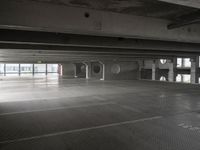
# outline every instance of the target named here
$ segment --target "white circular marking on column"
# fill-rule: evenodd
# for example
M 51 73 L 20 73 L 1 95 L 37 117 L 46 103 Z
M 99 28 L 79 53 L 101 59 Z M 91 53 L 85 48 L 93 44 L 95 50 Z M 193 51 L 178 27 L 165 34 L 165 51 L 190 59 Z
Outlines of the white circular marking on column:
M 119 74 L 120 72 L 120 65 L 116 64 L 114 64 L 113 66 L 112 64 L 111 71 L 113 74 Z

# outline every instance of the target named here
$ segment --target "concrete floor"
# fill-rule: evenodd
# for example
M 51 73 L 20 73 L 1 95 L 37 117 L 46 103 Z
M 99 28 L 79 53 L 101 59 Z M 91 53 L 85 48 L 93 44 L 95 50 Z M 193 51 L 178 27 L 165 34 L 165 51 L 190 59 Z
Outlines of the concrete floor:
M 200 150 L 200 86 L 196 85 L 143 81 L 102 81 L 78 79 L 73 79 L 41 78 L 11 78 L 0 80 L 0 150 Z

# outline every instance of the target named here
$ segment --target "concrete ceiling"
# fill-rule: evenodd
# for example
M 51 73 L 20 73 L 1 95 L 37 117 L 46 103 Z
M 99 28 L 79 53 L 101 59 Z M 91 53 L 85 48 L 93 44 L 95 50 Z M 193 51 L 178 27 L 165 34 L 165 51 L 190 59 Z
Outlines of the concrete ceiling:
M 176 4 L 170 3 L 165 3 L 169 0 L 164 0 L 162 1 L 167 1 L 163 2 L 159 0 L 28 0 L 31 1 L 35 1 L 45 3 L 49 3 L 59 5 L 63 5 L 76 7 L 80 7 L 93 9 L 98 10 L 109 11 L 121 13 L 151 17 L 160 18 L 172 20 L 176 20 L 181 16 L 196 12 L 198 10 L 197 8 L 187 7 L 183 5 L 179 5 L 179 3 L 174 3 Z M 16 0 L 19 1 L 26 1 L 24 0 Z M 172 1 L 168 1 L 173 2 Z
M 169 58 L 181 56 L 182 57 L 191 57 L 200 54 L 199 48 L 200 46 L 200 31 L 199 27 L 196 23 L 200 22 L 198 18 L 200 11 L 198 8 L 190 7 L 178 4 L 173 4 L 168 0 L 164 0 L 165 2 L 161 2 L 162 0 L 11 0 L 13 1 L 2 0 L 0 7 L 0 36 L 0 61 L 7 62 L 38 62 L 36 61 L 49 62 L 80 61 L 99 60 L 128 60 L 146 58 Z M 171 30 L 169 28 L 181 27 L 189 24 L 194 24 L 193 26 Z M 86 13 L 91 16 L 86 18 Z

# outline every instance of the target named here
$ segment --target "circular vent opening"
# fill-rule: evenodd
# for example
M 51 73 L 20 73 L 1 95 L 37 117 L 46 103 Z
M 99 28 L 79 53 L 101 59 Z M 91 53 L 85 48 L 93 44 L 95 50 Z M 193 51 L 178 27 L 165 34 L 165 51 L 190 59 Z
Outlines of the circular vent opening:
M 94 65 L 93 68 L 94 73 L 98 74 L 99 73 L 101 69 L 99 65 Z
M 120 66 L 118 64 L 114 64 L 111 68 L 111 72 L 114 74 L 119 74 L 120 72 Z

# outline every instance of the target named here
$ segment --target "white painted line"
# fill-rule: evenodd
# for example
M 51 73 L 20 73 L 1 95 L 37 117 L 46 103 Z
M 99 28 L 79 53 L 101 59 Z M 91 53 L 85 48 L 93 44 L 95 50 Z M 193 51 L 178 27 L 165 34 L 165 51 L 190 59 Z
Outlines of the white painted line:
M 44 109 L 39 109 L 24 111 L 10 112 L 6 113 L 2 113 L 1 112 L 0 117 L 3 116 L 14 115 L 28 113 L 39 112 L 50 111 L 61 110 L 65 109 L 80 108 L 84 107 L 97 106 L 112 104 L 116 104 L 113 102 L 100 102 L 102 103 L 89 104 L 85 105 L 87 104 L 73 106 L 59 107 L 50 108 Z
M 96 126 L 85 128 L 71 130 L 67 131 L 63 131 L 54 133 L 47 134 L 36 136 L 31 137 L 23 138 L 12 140 L 0 141 L 0 144 L 5 144 L 21 142 L 25 141 L 41 139 L 41 138 L 45 138 L 49 137 L 58 136 L 62 135 L 75 133 L 87 131 L 98 129 L 112 127 L 116 126 L 120 126 L 128 124 L 133 124 L 141 122 L 154 120 L 159 119 L 163 118 L 161 117 L 163 116 L 153 116 L 155 117 L 146 118 L 135 120 L 126 121 L 122 122 L 114 123 L 104 125 Z

